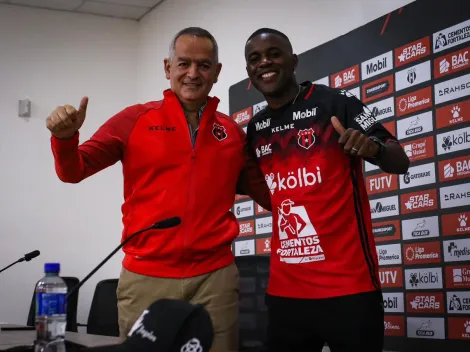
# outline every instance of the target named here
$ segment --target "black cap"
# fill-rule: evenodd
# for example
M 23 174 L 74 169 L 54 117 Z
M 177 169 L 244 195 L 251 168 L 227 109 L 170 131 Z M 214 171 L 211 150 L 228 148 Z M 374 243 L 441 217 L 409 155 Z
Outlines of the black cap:
M 155 302 L 146 309 L 137 320 L 129 333 L 128 337 L 122 344 L 82 349 L 82 351 L 109 352 L 209 352 L 212 345 L 213 337 L 213 328 L 212 321 L 208 313 L 202 305 L 196 305 L 180 300 L 162 299 Z

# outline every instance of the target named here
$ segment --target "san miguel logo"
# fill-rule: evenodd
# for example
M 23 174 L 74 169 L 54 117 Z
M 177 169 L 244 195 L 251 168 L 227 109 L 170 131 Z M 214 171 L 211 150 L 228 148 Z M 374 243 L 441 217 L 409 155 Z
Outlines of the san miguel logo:
M 303 148 L 308 150 L 311 146 L 313 146 L 315 142 L 315 139 L 314 130 L 311 128 L 307 129 L 299 130 L 298 135 L 298 144 Z
M 221 141 L 227 138 L 227 135 L 225 127 L 216 123 L 214 123 L 213 127 L 212 132 L 215 138 L 219 141 Z

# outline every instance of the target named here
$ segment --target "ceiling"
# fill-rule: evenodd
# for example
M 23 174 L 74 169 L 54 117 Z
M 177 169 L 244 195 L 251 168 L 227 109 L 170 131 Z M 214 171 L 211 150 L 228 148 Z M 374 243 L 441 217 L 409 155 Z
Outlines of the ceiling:
M 138 21 L 160 3 L 165 0 L 0 0 L 0 4 L 7 4 L 37 8 L 65 11 L 79 13 L 91 14 L 109 17 L 128 19 Z

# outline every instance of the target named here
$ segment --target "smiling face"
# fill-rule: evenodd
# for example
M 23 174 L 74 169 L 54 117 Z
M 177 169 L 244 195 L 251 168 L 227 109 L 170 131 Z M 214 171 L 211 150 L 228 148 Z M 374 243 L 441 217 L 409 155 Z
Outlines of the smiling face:
M 213 84 L 216 83 L 221 69 L 221 64 L 217 62 L 212 42 L 209 38 L 204 38 L 191 35 L 182 35 L 176 40 L 173 57 L 164 61 L 166 77 L 170 82 L 171 88 L 183 104 L 203 104 L 212 88 Z
M 292 49 L 288 40 L 278 35 L 274 34 L 263 33 L 254 37 L 247 42 L 245 49 L 246 69 L 252 84 L 265 96 L 271 96 L 273 97 L 281 95 L 284 91 L 294 79 L 294 73 L 298 60 L 296 55 L 292 53 Z

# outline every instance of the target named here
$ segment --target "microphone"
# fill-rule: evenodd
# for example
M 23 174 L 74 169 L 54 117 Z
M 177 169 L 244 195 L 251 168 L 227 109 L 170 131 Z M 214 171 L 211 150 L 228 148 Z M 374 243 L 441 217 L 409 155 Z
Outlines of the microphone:
M 4 271 L 14 265 L 21 262 L 26 261 L 30 261 L 30 260 L 35 258 L 40 255 L 40 251 L 39 250 L 35 250 L 31 252 L 24 255 L 25 256 L 21 258 L 1 270 L 0 269 L 0 273 Z
M 150 230 L 171 228 L 177 226 L 181 223 L 181 219 L 178 217 L 171 217 L 173 218 L 168 218 L 155 223 L 148 227 L 140 230 L 134 233 L 129 236 L 118 246 L 96 267 L 81 281 L 69 291 L 66 297 L 66 301 L 73 294 L 93 275 L 118 251 L 127 243 L 133 238 L 138 235 L 142 233 Z

